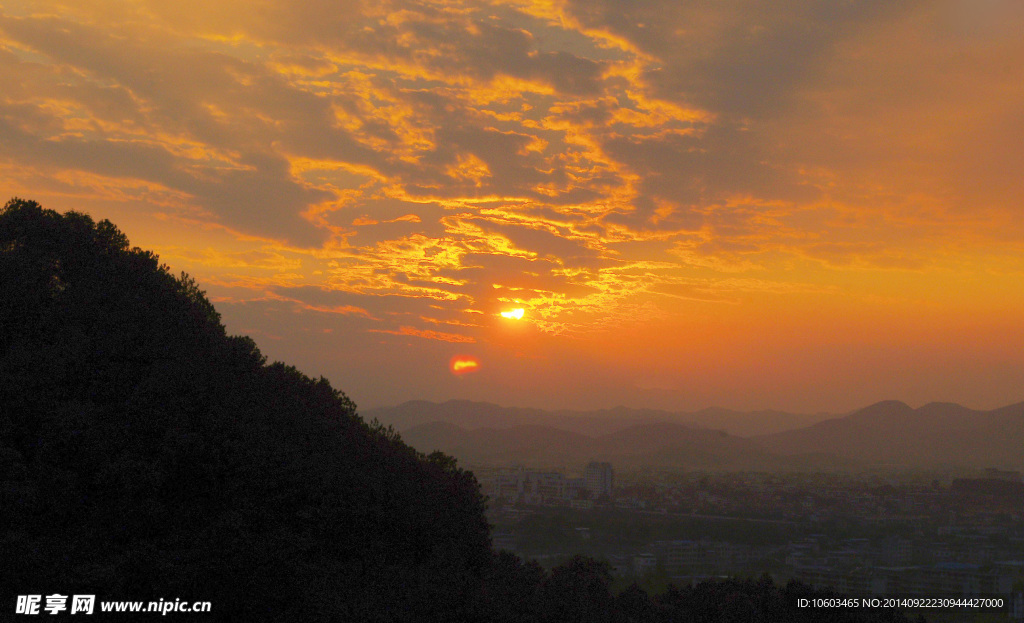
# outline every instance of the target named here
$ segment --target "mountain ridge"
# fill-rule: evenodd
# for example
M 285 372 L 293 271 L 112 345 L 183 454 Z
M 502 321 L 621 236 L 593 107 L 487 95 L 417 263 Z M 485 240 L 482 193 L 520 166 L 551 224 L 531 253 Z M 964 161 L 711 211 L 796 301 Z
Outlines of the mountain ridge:
M 734 435 L 743 436 L 772 433 L 796 428 L 837 416 L 831 413 L 798 414 L 772 410 L 744 412 L 714 407 L 688 412 L 618 406 L 607 409 L 589 410 L 548 410 L 525 407 L 506 407 L 487 402 L 452 399 L 442 403 L 420 400 L 409 401 L 390 407 L 382 407 L 366 410 L 363 415 L 369 420 L 376 418 L 383 424 L 392 426 L 400 432 L 414 426 L 432 421 L 447 421 L 459 424 L 469 429 L 490 425 L 507 427 L 530 423 L 553 425 L 562 429 L 594 435 L 612 432 L 636 424 L 664 421 L 700 428 L 717 428 Z
M 641 424 L 603 435 L 589 436 L 548 426 L 525 425 L 499 429 L 486 427 L 469 430 L 449 422 L 430 422 L 407 429 L 402 435 L 404 442 L 424 453 L 440 451 L 455 457 L 464 464 L 478 466 L 502 466 L 521 464 L 539 467 L 578 468 L 591 461 L 610 461 L 620 468 L 652 467 L 698 469 L 753 469 L 764 470 L 849 469 L 856 466 L 855 462 L 822 455 L 806 454 L 779 456 L 767 451 L 754 442 L 719 430 L 692 428 L 680 424 L 661 422 Z
M 977 467 L 993 466 L 1020 469 L 1024 464 L 1020 449 L 1024 444 L 1024 402 L 986 411 L 971 409 L 955 403 L 933 402 L 914 409 L 899 401 L 884 401 L 869 406 L 840 418 L 820 422 L 801 429 L 786 431 L 751 438 L 770 451 L 784 455 L 819 451 L 872 464 L 885 464 L 897 466 L 950 464 Z
M 1024 466 L 1019 450 L 1024 444 L 1024 402 L 984 411 L 949 402 L 931 402 L 916 408 L 898 400 L 883 400 L 839 416 L 789 414 L 775 411 L 739 412 L 712 408 L 690 413 L 620 407 L 590 411 L 549 411 L 533 408 L 506 408 L 491 403 L 453 400 L 443 403 L 411 401 L 393 408 L 370 410 L 367 414 L 395 427 L 411 445 L 424 452 L 440 449 L 472 464 L 493 464 L 505 462 L 542 461 L 549 464 L 612 460 L 631 465 L 642 465 L 645 459 L 653 466 L 726 467 L 768 469 L 846 469 L 875 466 L 902 468 L 957 466 L 966 468 L 995 467 L 1018 469 Z M 777 416 L 762 427 L 799 424 L 801 417 L 818 419 L 808 425 L 747 436 L 735 434 L 738 429 L 766 413 Z M 450 427 L 437 427 L 443 421 Z

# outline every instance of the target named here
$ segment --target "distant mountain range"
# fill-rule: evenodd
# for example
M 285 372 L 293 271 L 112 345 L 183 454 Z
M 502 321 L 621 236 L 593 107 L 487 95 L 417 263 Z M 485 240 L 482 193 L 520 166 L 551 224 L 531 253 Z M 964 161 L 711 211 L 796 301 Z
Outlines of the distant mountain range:
M 977 411 L 952 403 L 931 403 L 915 409 L 900 401 L 885 401 L 870 406 L 843 417 L 820 422 L 807 427 L 753 438 L 771 452 L 782 454 L 821 452 L 874 465 L 931 465 L 942 464 L 977 467 L 990 466 L 1024 468 L 1024 402 L 989 411 Z
M 836 416 L 832 414 L 794 414 L 770 410 L 751 412 L 743 412 L 714 408 L 693 412 L 675 412 L 647 409 L 632 409 L 620 406 L 610 409 L 587 411 L 560 410 L 556 411 L 528 408 L 502 407 L 491 403 L 460 400 L 453 400 L 442 403 L 411 401 L 395 406 L 368 410 L 362 415 L 369 420 L 375 418 L 401 432 L 421 424 L 439 421 L 451 423 L 467 429 L 488 428 L 506 429 L 514 426 L 533 425 L 546 426 L 593 436 L 607 434 L 637 425 L 667 422 L 693 427 L 720 430 L 739 436 L 764 435 L 804 427 Z
M 481 428 L 470 430 L 449 422 L 432 422 L 412 427 L 401 434 L 404 442 L 424 452 L 440 450 L 455 457 L 466 465 L 502 465 L 519 464 L 538 467 L 578 467 L 592 460 L 612 461 L 618 467 L 679 467 L 686 468 L 800 470 L 855 467 L 854 462 L 807 454 L 780 456 L 766 451 L 758 443 L 720 431 L 693 428 L 671 423 L 641 424 L 603 435 L 591 436 L 547 426 L 519 425 L 501 429 Z
M 532 466 L 573 467 L 591 460 L 607 460 L 623 467 L 680 467 L 692 469 L 840 470 L 874 467 L 995 467 L 1021 469 L 1024 464 L 1024 403 L 989 411 L 976 411 L 951 403 L 931 403 L 916 410 L 899 401 L 881 402 L 843 416 L 791 414 L 777 411 L 741 412 L 719 409 L 680 413 L 619 407 L 613 409 L 583 412 L 501 407 L 490 403 L 459 401 L 440 403 L 413 401 L 393 407 L 368 410 L 363 416 L 394 427 L 408 444 L 424 452 L 441 450 L 470 465 L 505 465 L 516 463 Z

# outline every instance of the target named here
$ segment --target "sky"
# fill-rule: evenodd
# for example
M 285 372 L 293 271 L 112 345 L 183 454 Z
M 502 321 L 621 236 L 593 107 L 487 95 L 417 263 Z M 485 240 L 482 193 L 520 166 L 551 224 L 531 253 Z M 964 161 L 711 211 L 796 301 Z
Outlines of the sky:
M 415 400 L 473 399 L 513 406 L 591 409 L 619 405 L 687 410 L 711 407 L 841 412 L 886 399 L 992 408 L 1024 400 L 1024 66 L 1024 4 L 1014 0 L 732 0 L 294 1 L 6 0 L 0 11 L 0 190 L 59 211 L 77 210 L 116 223 L 132 242 L 199 280 L 231 334 L 249 334 L 267 356 L 329 380 L 364 409 Z

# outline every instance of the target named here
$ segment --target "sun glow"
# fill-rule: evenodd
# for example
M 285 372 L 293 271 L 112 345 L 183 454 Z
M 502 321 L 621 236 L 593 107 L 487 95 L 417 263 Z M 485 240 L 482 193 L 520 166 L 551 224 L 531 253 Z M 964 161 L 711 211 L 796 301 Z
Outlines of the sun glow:
M 471 356 L 457 355 L 450 360 L 450 369 L 453 374 L 458 375 L 462 375 L 475 372 L 479 369 L 479 361 L 475 358 Z
M 518 308 L 507 311 L 500 312 L 500 315 L 505 318 L 519 320 L 523 318 L 524 314 L 524 308 Z

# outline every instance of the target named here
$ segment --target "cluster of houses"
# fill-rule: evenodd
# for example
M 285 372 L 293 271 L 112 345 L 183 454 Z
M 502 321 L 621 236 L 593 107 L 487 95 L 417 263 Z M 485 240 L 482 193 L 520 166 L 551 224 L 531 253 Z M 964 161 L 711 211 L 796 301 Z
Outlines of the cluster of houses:
M 611 464 L 606 462 L 590 462 L 579 477 L 568 477 L 560 471 L 529 469 L 522 467 L 479 469 L 474 470 L 484 493 L 492 500 L 515 503 L 542 505 L 558 504 L 581 508 L 591 508 L 596 500 L 611 500 L 614 490 L 614 476 Z

